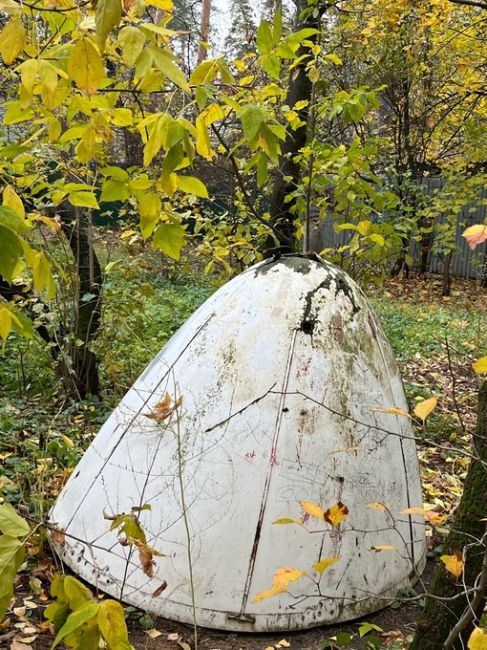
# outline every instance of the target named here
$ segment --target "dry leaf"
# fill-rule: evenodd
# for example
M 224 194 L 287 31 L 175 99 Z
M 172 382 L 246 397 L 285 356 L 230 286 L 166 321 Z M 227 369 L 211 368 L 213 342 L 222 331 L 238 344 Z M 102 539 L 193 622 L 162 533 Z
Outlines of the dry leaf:
M 437 397 L 432 397 L 422 401 L 417 404 L 414 409 L 414 414 L 424 422 L 437 406 Z
M 406 417 L 410 418 L 410 416 L 408 412 L 398 407 L 392 407 L 385 409 L 384 409 L 376 407 L 371 409 L 373 413 L 374 412 Z
M 314 569 L 319 573 L 321 574 L 330 566 L 336 562 L 340 559 L 340 555 L 335 557 L 321 559 L 318 563 L 313 564 Z
M 285 639 L 283 639 L 276 644 L 276 648 L 287 648 L 291 646 L 290 642 Z
M 370 547 L 369 546 L 369 550 L 377 552 L 388 551 L 393 551 L 397 550 L 397 547 L 393 545 L 375 545 Z
M 442 523 L 447 519 L 447 515 L 442 515 L 432 510 L 427 510 L 423 508 L 415 507 L 410 507 L 412 508 L 407 508 L 401 511 L 401 514 L 415 514 L 423 516 L 430 524 L 434 525 L 438 525 Z
M 12 609 L 14 615 L 21 619 L 25 617 L 26 611 L 26 607 L 24 606 L 20 606 L 22 607 L 14 607 L 13 610 Z
M 149 637 L 149 638 L 153 639 L 157 638 L 162 635 L 162 633 L 155 629 L 149 629 L 151 630 L 146 630 L 145 632 Z
M 179 633 L 172 633 L 168 635 L 167 638 L 168 641 L 172 641 L 179 642 L 180 638 L 180 637 Z
M 158 588 L 154 591 L 152 595 L 153 597 L 157 597 L 161 595 L 161 594 L 167 587 L 167 581 L 164 580 Z
M 423 508 L 419 507 L 412 507 L 404 509 L 399 513 L 402 514 L 416 514 L 420 515 L 425 516 L 427 511 Z
M 466 239 L 471 250 L 475 250 L 476 246 L 482 243 L 487 240 L 487 225 L 477 224 L 467 228 L 462 234 Z
M 62 545 L 65 543 L 65 533 L 64 529 L 58 530 L 51 529 L 51 536 L 52 538 L 57 544 Z
M 374 509 L 384 512 L 387 510 L 387 507 L 383 504 L 379 502 L 372 502 L 366 505 L 367 509 Z
M 439 525 L 443 523 L 449 517 L 446 515 L 441 515 L 438 513 L 434 511 L 427 511 L 425 515 L 426 520 L 432 525 Z
M 324 519 L 324 510 L 318 505 L 312 502 L 300 501 L 300 506 L 306 513 L 312 517 L 320 519 Z
M 447 571 L 457 578 L 459 578 L 462 574 L 464 565 L 463 556 L 461 552 L 457 550 L 453 555 L 443 555 L 439 558 L 444 564 Z
M 182 641 L 178 641 L 179 646 L 184 650 L 191 650 L 191 646 L 186 642 Z
M 339 502 L 331 507 L 327 509 L 324 513 L 324 518 L 327 522 L 331 524 L 333 528 L 336 528 L 347 515 L 348 515 L 349 511 L 348 507 L 341 502 Z
M 174 412 L 178 409 L 182 402 L 182 397 L 179 397 L 172 405 L 172 400 L 170 394 L 166 392 L 163 400 L 159 402 L 154 405 L 151 413 L 145 414 L 145 416 L 151 419 L 161 422 L 171 417 Z
M 297 569 L 285 567 L 281 567 L 275 573 L 272 587 L 264 591 L 260 592 L 254 597 L 253 602 L 258 602 L 281 593 L 284 593 L 289 583 L 294 581 L 307 574 L 306 573 Z
M 10 650 L 33 650 L 31 645 L 26 644 L 17 639 L 14 638 L 10 646 Z

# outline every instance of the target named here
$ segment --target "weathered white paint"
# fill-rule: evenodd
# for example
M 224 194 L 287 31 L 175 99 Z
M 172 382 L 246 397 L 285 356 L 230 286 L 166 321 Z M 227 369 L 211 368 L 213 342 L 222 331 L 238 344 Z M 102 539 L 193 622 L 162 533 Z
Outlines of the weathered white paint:
M 389 346 L 363 293 L 343 272 L 324 262 L 295 256 L 265 262 L 246 271 L 215 293 L 185 324 L 154 359 L 106 422 L 63 490 L 51 514 L 51 521 L 67 531 L 66 542 L 56 549 L 68 565 L 84 579 L 117 598 L 170 619 L 191 623 L 192 617 L 186 537 L 179 479 L 180 466 L 190 532 L 197 621 L 202 626 L 245 631 L 293 630 L 355 618 L 381 608 L 424 567 L 424 526 L 420 519 L 399 514 L 402 509 L 421 504 L 417 457 L 409 419 L 373 411 L 377 408 L 407 408 L 396 364 Z M 152 509 L 139 515 L 151 545 L 168 556 L 156 558 L 155 576 L 151 579 L 142 572 L 136 551 L 120 544 L 103 515 L 127 512 L 148 502 Z M 315 575 L 311 566 L 321 558 L 339 555 L 341 559 L 323 574 L 319 587 L 306 577 L 292 584 L 288 593 L 253 604 L 255 594 L 271 586 L 274 573 L 279 567 L 297 567 Z M 351 512 L 336 531 L 324 522 L 309 519 L 304 526 L 272 524 L 277 518 L 300 518 L 302 500 L 317 502 L 326 508 L 341 500 Z M 167 392 L 184 400 L 177 413 L 161 424 L 146 417 Z M 373 552 L 371 545 L 394 544 L 398 551 Z M 371 501 L 387 504 L 390 514 L 366 507 Z M 158 598 L 151 595 L 166 580 L 168 586 Z

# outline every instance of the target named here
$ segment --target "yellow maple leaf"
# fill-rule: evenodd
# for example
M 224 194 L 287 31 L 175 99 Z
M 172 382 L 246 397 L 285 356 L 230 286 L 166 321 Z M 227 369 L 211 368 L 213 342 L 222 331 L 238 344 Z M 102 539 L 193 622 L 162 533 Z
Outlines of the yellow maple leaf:
M 321 574 L 330 566 L 336 562 L 340 559 L 340 555 L 335 557 L 321 559 L 318 563 L 313 564 L 314 569 L 319 573 Z
M 462 552 L 456 550 L 453 555 L 441 555 L 440 560 L 444 563 L 446 570 L 457 578 L 459 578 L 463 571 L 464 564 Z
M 433 411 L 436 407 L 437 403 L 437 397 L 432 397 L 422 401 L 417 404 L 414 409 L 414 414 L 424 422 L 427 418 Z
M 282 587 L 287 587 L 289 583 L 294 581 L 305 575 L 305 572 L 298 569 L 285 567 L 282 567 L 277 570 L 274 577 L 273 584 L 274 585 Z
M 285 593 L 286 589 L 278 586 L 274 586 L 256 594 L 253 600 L 254 603 L 261 602 L 261 601 L 274 596 L 281 593 Z
M 337 527 L 346 516 L 348 515 L 349 511 L 348 507 L 341 502 L 338 503 L 327 509 L 324 514 L 324 518 L 327 522 L 331 524 L 333 528 Z
M 487 630 L 482 629 L 477 627 L 473 631 L 468 641 L 468 650 L 487 650 Z
M 306 573 L 298 569 L 286 567 L 281 567 L 275 573 L 272 587 L 256 594 L 252 602 L 258 602 L 281 593 L 284 593 L 289 583 L 294 581 L 307 574 Z
M 487 373 L 487 356 L 483 356 L 485 357 L 480 358 L 472 364 L 472 366 L 474 370 L 477 374 Z
M 325 512 L 322 507 L 312 502 L 300 501 L 300 505 L 303 510 L 312 517 L 320 519 L 324 519 Z

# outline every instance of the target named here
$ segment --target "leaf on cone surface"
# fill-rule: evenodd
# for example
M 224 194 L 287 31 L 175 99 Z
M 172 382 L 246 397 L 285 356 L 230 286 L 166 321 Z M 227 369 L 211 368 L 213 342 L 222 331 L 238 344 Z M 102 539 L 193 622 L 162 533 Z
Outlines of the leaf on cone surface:
M 137 548 L 139 553 L 139 557 L 142 569 L 145 575 L 152 578 L 154 574 L 154 555 L 161 555 L 146 544 L 137 540 L 130 540 L 134 543 Z
M 395 415 L 397 416 L 410 417 L 409 413 L 408 413 L 404 410 L 398 407 L 392 407 L 385 409 L 384 409 L 376 407 L 371 409 L 373 413 L 374 412 Z
M 379 502 L 372 502 L 366 505 L 367 509 L 373 509 L 378 510 L 382 512 L 385 512 L 387 509 L 387 507 L 383 504 Z
M 325 512 L 322 507 L 312 502 L 300 501 L 300 506 L 306 513 L 312 517 L 320 519 L 324 519 Z
M 477 374 L 487 373 L 487 356 L 484 356 L 473 363 L 472 366 L 474 370 Z
M 299 569 L 285 567 L 281 567 L 275 573 L 272 587 L 269 589 L 258 593 L 254 598 L 253 602 L 258 602 L 278 594 L 285 592 L 289 583 L 294 581 L 307 574 Z
M 348 515 L 349 511 L 348 507 L 341 502 L 338 503 L 327 509 L 324 513 L 324 518 L 327 522 L 331 524 L 333 528 L 336 528 L 347 515 Z
M 432 397 L 420 402 L 415 406 L 414 410 L 414 414 L 424 422 L 437 406 L 437 397 Z
M 388 551 L 393 551 L 397 550 L 397 547 L 393 545 L 389 545 L 385 544 L 383 545 L 376 545 L 369 547 L 369 550 L 377 552 Z
M 475 628 L 470 637 L 468 643 L 468 650 L 487 650 L 487 631 L 480 628 Z
M 478 224 L 469 227 L 463 232 L 463 236 L 467 241 L 470 249 L 473 250 L 480 244 L 487 240 L 487 225 Z
M 165 420 L 169 418 L 177 409 L 181 405 L 182 401 L 182 397 L 179 397 L 172 405 L 172 399 L 169 393 L 167 391 L 163 399 L 163 400 L 155 404 L 153 408 L 153 412 L 145 415 L 149 418 L 160 422 Z
M 455 551 L 454 555 L 441 555 L 440 560 L 444 563 L 446 570 L 457 578 L 458 578 L 462 575 L 464 565 L 463 556 L 460 551 Z
M 161 595 L 161 594 L 167 587 L 167 582 L 165 579 L 161 584 L 152 594 L 153 597 L 157 597 Z
M 321 559 L 318 563 L 313 564 L 314 569 L 319 573 L 322 574 L 326 569 L 339 560 L 341 556 L 337 556 L 335 557 Z

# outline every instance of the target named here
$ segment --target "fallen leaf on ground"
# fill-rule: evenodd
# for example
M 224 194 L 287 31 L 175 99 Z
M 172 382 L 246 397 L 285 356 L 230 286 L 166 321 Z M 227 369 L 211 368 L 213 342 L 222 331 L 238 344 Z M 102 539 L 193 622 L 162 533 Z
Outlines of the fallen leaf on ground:
M 31 645 L 26 644 L 22 642 L 17 639 L 13 639 L 13 640 L 10 646 L 10 650 L 33 650 Z

